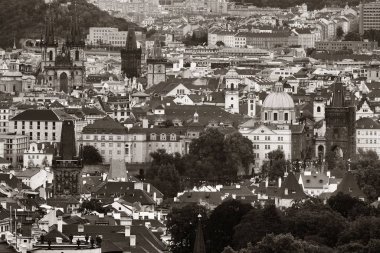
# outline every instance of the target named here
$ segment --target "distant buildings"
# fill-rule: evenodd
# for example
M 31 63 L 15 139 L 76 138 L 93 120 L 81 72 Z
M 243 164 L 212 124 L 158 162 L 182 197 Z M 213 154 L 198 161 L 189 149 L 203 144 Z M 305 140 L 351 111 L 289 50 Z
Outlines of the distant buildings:
M 360 34 L 364 34 L 364 32 L 372 29 L 375 30 L 380 30 L 380 20 L 378 17 L 380 14 L 380 4 L 379 0 L 374 2 L 366 3 L 360 3 L 359 7 L 360 15 L 359 26 L 359 30 Z
M 362 50 L 366 50 L 371 51 L 375 50 L 379 47 L 378 46 L 377 42 L 371 41 L 317 41 L 316 43 L 315 41 L 315 46 L 316 50 L 338 51 L 345 50 L 351 50 L 355 52 Z
M 89 45 L 94 45 L 92 46 L 100 45 L 104 45 L 116 47 L 124 47 L 128 36 L 128 31 L 121 31 L 120 32 L 118 28 L 106 27 L 90 27 L 89 29 L 89 33 L 87 36 L 86 43 Z M 145 39 L 145 35 L 140 31 L 135 31 L 136 39 L 141 42 Z

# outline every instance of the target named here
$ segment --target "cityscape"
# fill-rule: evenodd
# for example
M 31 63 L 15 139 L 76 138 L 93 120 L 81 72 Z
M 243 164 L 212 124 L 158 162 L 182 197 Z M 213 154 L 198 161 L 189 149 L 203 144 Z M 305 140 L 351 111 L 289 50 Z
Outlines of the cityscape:
M 41 253 L 367 253 L 380 252 L 380 0 L 357 1 L 293 0 L 270 1 L 264 0 L 0 0 L 0 252 Z

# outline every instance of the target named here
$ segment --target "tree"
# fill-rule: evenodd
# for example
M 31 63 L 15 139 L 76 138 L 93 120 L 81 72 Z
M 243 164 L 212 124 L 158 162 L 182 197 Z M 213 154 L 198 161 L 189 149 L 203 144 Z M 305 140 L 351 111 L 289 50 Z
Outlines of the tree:
M 314 245 L 308 242 L 294 238 L 292 234 L 281 234 L 277 235 L 271 234 L 267 235 L 259 242 L 257 244 L 252 251 L 254 253 L 333 253 L 332 249 L 326 247 L 322 247 Z
M 366 195 L 367 199 L 371 201 L 375 201 L 379 195 L 380 197 L 380 170 L 378 169 L 380 166 L 380 161 L 378 156 L 376 152 L 372 151 L 368 151 L 364 152 L 363 150 L 359 149 L 358 154 L 357 160 L 351 163 L 351 169 L 354 170 L 357 181 L 359 186 Z
M 253 155 L 253 146 L 251 141 L 244 137 L 240 133 L 236 133 L 226 136 L 217 129 L 209 129 L 198 138 L 192 141 L 189 150 L 189 155 L 185 157 L 186 170 L 185 175 L 190 178 L 196 183 L 207 181 L 217 183 L 228 183 L 232 181 L 236 181 L 239 170 L 241 171 L 245 171 L 249 170 L 250 163 L 254 160 Z
M 216 44 L 216 46 L 220 47 L 224 47 L 225 45 L 223 41 L 217 41 Z
M 83 147 L 83 163 L 87 165 L 94 165 L 102 163 L 103 159 L 98 150 L 98 149 L 93 146 L 89 145 L 87 145 Z
M 242 218 L 240 222 L 235 228 L 233 239 L 233 245 L 237 248 L 242 248 L 246 247 L 249 242 L 254 244 L 261 240 L 265 235 L 270 233 L 277 234 L 283 232 L 284 226 L 281 212 L 273 205 L 269 205 L 263 208 L 255 208 L 250 211 Z
M 340 39 L 343 37 L 344 33 L 343 28 L 340 26 L 338 26 L 336 30 L 336 36 L 339 40 Z
M 95 211 L 101 213 L 106 213 L 110 211 L 112 209 L 108 207 L 103 207 L 103 203 L 96 199 L 92 199 L 90 200 L 84 200 L 81 205 L 78 211 L 82 213 L 87 213 L 93 211 Z
M 175 153 L 174 155 L 166 153 L 165 149 L 160 149 L 155 152 L 150 154 L 152 158 L 152 162 L 150 167 L 146 175 L 146 179 L 159 190 L 163 193 L 166 198 L 175 197 L 177 193 L 181 190 L 181 180 L 180 175 L 177 169 L 182 167 L 181 157 L 179 153 Z
M 201 217 L 202 225 L 204 226 L 207 220 L 207 216 L 206 209 L 202 206 L 190 204 L 185 206 L 181 208 L 173 208 L 171 212 L 167 215 L 167 229 L 170 233 L 172 237 L 171 247 L 171 252 L 176 253 L 188 253 L 192 252 L 196 233 L 196 229 L 198 222 L 198 216 L 200 213 Z
M 286 213 L 285 220 L 287 231 L 298 238 L 308 241 L 312 241 L 326 245 L 330 247 L 334 247 L 339 239 L 339 234 L 345 230 L 347 226 L 347 222 L 340 214 L 335 212 L 318 200 L 310 200 L 303 203 L 299 203 L 288 209 Z
M 359 216 L 363 216 L 376 215 L 376 210 L 372 207 L 360 200 L 356 198 L 351 197 L 350 195 L 339 192 L 338 194 L 329 198 L 327 202 L 330 207 L 335 211 L 341 214 L 343 217 L 352 219 L 353 220 L 355 219 Z
M 283 151 L 278 149 L 279 150 L 275 150 L 268 153 L 268 159 L 270 160 L 264 161 L 264 162 L 261 169 L 261 176 L 264 178 L 268 177 L 271 180 L 277 180 L 278 178 L 283 176 L 286 169 L 287 163 L 286 159 L 285 161 L 285 156 Z
M 344 37 L 343 41 L 361 41 L 361 38 L 359 33 L 353 32 L 348 32 Z
M 229 200 L 224 202 L 213 210 L 207 223 L 206 230 L 209 236 L 210 252 L 221 253 L 225 247 L 232 244 L 232 242 L 234 231 L 234 227 L 240 223 L 242 217 L 252 209 L 252 206 L 249 204 L 244 204 L 239 201 L 235 200 Z
M 368 216 L 366 217 L 360 217 L 354 221 L 350 223 L 348 229 L 344 230 L 340 236 L 339 235 L 339 240 L 338 244 L 343 245 L 353 243 L 359 243 L 365 246 L 369 244 L 371 240 L 380 240 L 380 217 L 372 217 Z

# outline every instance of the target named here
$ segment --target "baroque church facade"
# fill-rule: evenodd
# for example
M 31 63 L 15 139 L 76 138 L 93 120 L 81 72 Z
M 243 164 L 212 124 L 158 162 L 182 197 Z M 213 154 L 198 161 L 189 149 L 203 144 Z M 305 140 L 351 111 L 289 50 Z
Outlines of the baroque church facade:
M 41 42 L 42 52 L 41 70 L 42 80 L 42 85 L 47 88 L 58 92 L 62 92 L 69 94 L 74 90 L 82 90 L 85 80 L 85 56 L 84 51 L 85 43 L 82 37 L 78 21 L 77 15 L 75 10 L 71 25 L 70 32 L 62 46 L 59 46 L 58 42 L 55 36 L 54 25 L 54 21 L 52 17 L 52 13 L 49 13 L 47 20 L 45 34 Z

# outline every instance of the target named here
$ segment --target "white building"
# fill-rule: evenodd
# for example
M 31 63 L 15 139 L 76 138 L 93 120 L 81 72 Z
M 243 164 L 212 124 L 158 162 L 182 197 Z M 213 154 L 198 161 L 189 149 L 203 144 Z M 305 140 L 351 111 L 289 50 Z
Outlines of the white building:
M 276 125 L 260 123 L 256 123 L 255 120 L 250 120 L 243 124 L 239 128 L 239 132 L 244 136 L 251 140 L 253 144 L 253 148 L 255 159 L 255 167 L 260 168 L 264 161 L 268 159 L 268 153 L 272 151 L 279 150 L 283 150 L 286 159 L 290 161 L 292 152 L 291 151 L 291 141 L 292 135 L 291 130 L 288 125 Z
M 110 45 L 116 47 L 123 47 L 125 46 L 128 33 L 128 31 L 119 31 L 118 28 L 106 27 L 90 27 L 89 29 L 89 33 L 87 36 L 86 44 L 95 45 L 103 44 Z M 139 47 L 140 42 L 145 39 L 144 34 L 140 31 L 135 31 L 136 39 Z
M 379 156 L 380 154 L 380 124 L 370 118 L 362 118 L 356 121 L 356 137 L 357 145 L 356 143 L 357 153 L 360 148 L 364 151 L 368 151 L 370 150 L 375 151 Z

